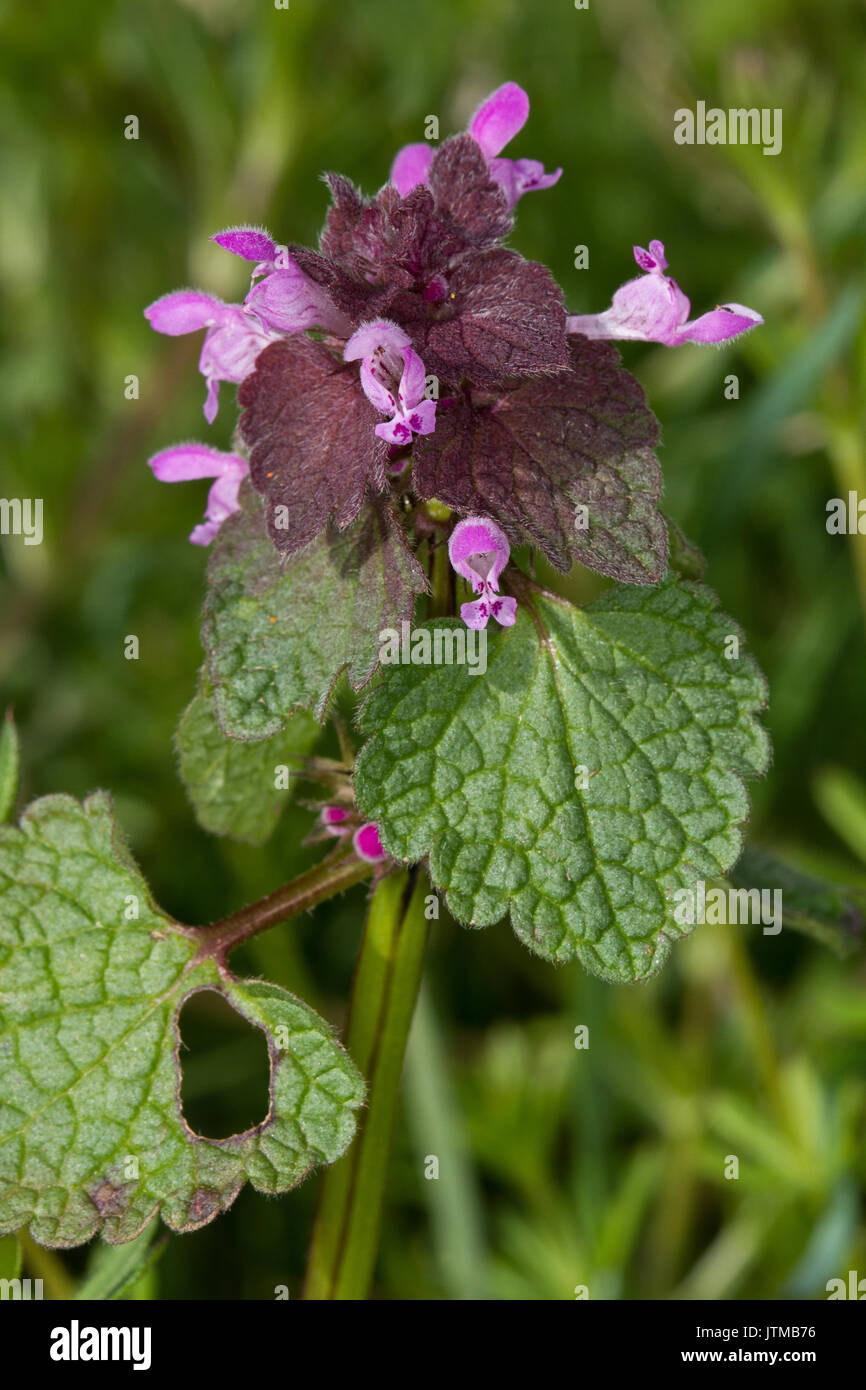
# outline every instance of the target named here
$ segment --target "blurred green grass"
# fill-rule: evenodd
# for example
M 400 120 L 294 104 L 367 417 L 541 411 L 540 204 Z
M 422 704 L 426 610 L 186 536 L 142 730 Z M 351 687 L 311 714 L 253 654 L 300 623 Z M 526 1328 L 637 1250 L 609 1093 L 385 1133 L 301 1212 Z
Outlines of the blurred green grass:
M 425 0 L 342 6 L 298 0 L 280 12 L 262 0 L 18 5 L 0 3 L 0 395 L 3 495 L 44 497 L 46 537 L 41 548 L 3 537 L 0 582 L 0 698 L 14 704 L 23 739 L 24 796 L 109 787 L 159 900 L 183 920 L 205 922 L 277 885 L 310 858 L 299 846 L 311 817 L 298 805 L 263 850 L 213 841 L 196 827 L 177 777 L 171 735 L 196 683 L 204 557 L 184 539 L 204 508 L 202 489 L 159 487 L 144 464 L 150 452 L 185 437 L 229 445 L 235 413 L 230 387 L 213 430 L 203 425 L 196 343 L 151 335 L 140 311 L 165 290 L 193 282 L 229 298 L 243 290 L 245 271 L 206 240 L 235 221 L 265 222 L 280 240 L 314 241 L 327 203 L 319 172 L 336 167 L 373 192 L 399 144 L 421 137 L 428 112 L 458 130 L 481 96 L 509 77 L 528 88 L 533 114 L 513 150 L 566 170 L 559 186 L 521 202 L 514 245 L 552 267 L 574 311 L 600 310 L 631 271 L 631 246 L 658 237 L 697 312 L 729 299 L 758 307 L 767 325 L 728 350 L 625 346 L 624 360 L 645 385 L 662 425 L 667 508 L 708 556 L 707 580 L 740 623 L 770 680 L 775 765 L 754 794 L 753 835 L 811 870 L 866 885 L 863 811 L 866 781 L 866 539 L 827 536 L 825 502 L 864 483 L 866 112 L 862 98 L 863 4 L 732 0 L 724 6 L 615 0 L 577 12 L 564 0 Z M 806 940 L 705 927 L 677 949 L 662 977 L 643 990 L 618 990 L 526 957 L 505 924 L 477 935 L 442 921 L 434 934 L 424 1006 L 407 1067 L 407 1103 L 397 1138 L 376 1293 L 383 1298 L 571 1299 L 581 1284 L 595 1297 L 823 1297 L 826 1279 L 866 1265 L 863 1220 L 866 1023 L 863 960 L 840 962 Z M 143 1297 L 272 1298 L 276 1284 L 298 1289 L 315 1194 L 314 1180 L 279 1202 L 246 1192 L 216 1225 L 170 1242 L 135 1290 Z M 358 891 L 246 947 L 246 969 L 281 981 L 341 1023 L 365 895 Z M 254 1045 L 204 1018 L 195 1026 L 194 1091 L 215 1132 L 232 1125 L 244 1075 L 261 1079 Z M 673 110 L 696 101 L 783 109 L 784 151 L 673 145 Z M 439 1182 L 423 1178 L 425 1156 L 441 1157 Z M 126 634 L 139 635 L 140 660 L 123 659 Z M 590 247 L 590 269 L 574 270 L 575 245 Z M 123 398 L 127 374 L 140 376 L 140 400 Z M 590 1049 L 574 1050 L 576 1025 L 590 1026 Z M 723 398 L 726 374 L 739 376 L 739 401 Z M 139 116 L 140 140 L 124 140 L 126 115 Z M 740 1157 L 739 1180 L 724 1178 L 727 1154 Z M 91 1255 L 63 1255 L 76 1276 Z M 577 573 L 569 582 L 578 597 L 591 581 Z

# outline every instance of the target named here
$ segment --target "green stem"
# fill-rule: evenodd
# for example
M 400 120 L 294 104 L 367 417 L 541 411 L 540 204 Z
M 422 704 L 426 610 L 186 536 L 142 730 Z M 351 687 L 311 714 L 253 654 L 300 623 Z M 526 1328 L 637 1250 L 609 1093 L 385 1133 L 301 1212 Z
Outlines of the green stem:
M 449 616 L 454 613 L 455 603 L 453 573 L 450 567 L 447 543 L 442 538 L 433 550 L 430 563 L 431 579 L 431 593 L 429 615 L 431 619 Z
M 229 951 L 242 942 L 282 921 L 308 910 L 338 893 L 370 876 L 372 866 L 352 853 L 338 850 L 320 863 L 264 898 L 206 927 L 177 927 L 182 932 L 200 943 L 199 958 L 209 956 L 224 964 Z
M 347 1156 L 324 1172 L 303 1295 L 306 1300 L 363 1300 L 368 1294 L 377 1253 L 387 1170 L 405 1050 L 421 977 L 428 926 L 424 910 L 428 886 L 418 869 L 397 871 L 383 878 L 375 890 L 367 916 L 353 986 L 346 1045 L 368 1082 L 368 1097 L 359 1132 Z

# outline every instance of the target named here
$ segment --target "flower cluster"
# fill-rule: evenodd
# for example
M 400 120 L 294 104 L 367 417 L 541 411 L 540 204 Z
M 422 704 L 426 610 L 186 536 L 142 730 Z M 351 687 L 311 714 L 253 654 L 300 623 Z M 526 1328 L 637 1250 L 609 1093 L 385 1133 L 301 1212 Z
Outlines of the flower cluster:
M 737 304 L 725 304 L 689 322 L 690 302 L 669 276 L 661 242 L 634 251 L 643 275 L 622 286 L 601 314 L 567 316 L 562 293 L 547 269 L 505 246 L 518 200 L 528 191 L 550 189 L 561 177 L 535 160 L 502 155 L 529 117 L 527 94 L 509 81 L 482 103 L 465 132 L 439 145 L 413 144 L 398 152 L 387 184 L 367 199 L 342 175 L 327 175 L 332 201 L 317 250 L 277 243 L 262 229 L 238 226 L 213 237 L 224 250 L 251 263 L 250 289 L 242 304 L 228 304 L 194 289 L 167 294 L 145 312 L 155 330 L 173 335 L 205 330 L 200 367 L 206 382 L 205 419 L 216 417 L 220 382 L 239 383 L 241 455 L 186 443 L 160 452 L 149 462 L 161 481 L 213 477 L 205 520 L 189 539 L 206 545 L 238 504 L 239 485 L 247 474 L 263 501 L 271 539 L 288 559 L 334 527 L 344 531 L 400 494 L 414 502 L 436 499 L 462 518 L 450 541 L 451 562 L 480 596 L 461 610 L 470 626 L 514 622 L 515 600 L 497 592 L 510 543 L 530 542 L 564 570 L 577 558 L 602 573 L 640 584 L 656 581 L 668 558 L 665 525 L 654 503 L 661 481 L 653 451 L 657 430 L 640 391 L 603 339 L 710 343 L 732 338 L 761 322 L 760 315 Z M 591 526 L 578 531 L 572 522 L 577 507 L 590 512 Z

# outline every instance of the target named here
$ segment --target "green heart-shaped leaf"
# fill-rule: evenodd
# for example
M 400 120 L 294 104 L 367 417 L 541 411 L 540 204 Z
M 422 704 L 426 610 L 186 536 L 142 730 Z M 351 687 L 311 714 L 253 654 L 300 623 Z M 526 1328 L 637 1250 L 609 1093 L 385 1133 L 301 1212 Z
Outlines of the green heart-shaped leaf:
M 725 872 L 738 857 L 749 802 L 742 778 L 762 773 L 768 761 L 769 738 L 753 716 L 765 703 L 765 682 L 752 658 L 739 654 L 740 631 L 719 609 L 709 590 L 669 577 L 656 588 L 615 586 L 585 610 L 545 595 L 520 604 L 515 627 L 489 636 L 487 669 L 482 675 L 469 664 L 383 666 L 383 678 L 363 711 L 361 725 L 368 738 L 357 763 L 355 785 L 361 811 L 378 823 L 383 845 L 394 857 L 412 862 L 427 857 L 433 883 L 444 890 L 453 915 L 472 926 L 489 925 L 509 911 L 516 933 L 533 951 L 555 962 L 577 957 L 591 973 L 616 981 L 644 979 L 660 967 L 673 940 L 691 929 L 674 921 L 673 890 Z

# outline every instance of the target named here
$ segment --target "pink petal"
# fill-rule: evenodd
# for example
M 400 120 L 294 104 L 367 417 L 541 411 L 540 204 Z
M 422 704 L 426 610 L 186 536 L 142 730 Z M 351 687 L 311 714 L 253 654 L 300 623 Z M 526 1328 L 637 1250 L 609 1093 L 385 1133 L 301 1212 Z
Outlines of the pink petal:
M 189 333 L 221 322 L 225 316 L 225 311 L 232 308 L 218 299 L 199 291 L 184 290 L 166 294 L 149 306 L 143 313 L 155 331 L 173 336 Z
M 627 282 L 614 293 L 611 308 L 600 314 L 588 316 L 568 316 L 566 324 L 567 332 L 584 333 L 587 337 L 669 342 L 674 340 L 679 326 L 679 306 L 676 293 L 671 283 L 662 275 L 648 274 Z
M 396 186 L 401 196 L 405 197 L 415 187 L 427 181 L 434 152 L 433 147 L 426 143 L 415 143 L 403 147 L 396 156 L 393 162 L 390 175 L 390 182 Z
M 636 262 L 647 272 L 642 276 L 627 282 L 616 291 L 609 309 L 597 315 L 569 315 L 566 320 L 566 331 L 594 338 L 629 339 L 658 342 L 672 347 L 686 342 L 713 343 L 730 340 L 764 322 L 761 315 L 745 306 L 734 304 L 722 305 L 689 323 L 690 301 L 673 278 L 663 274 L 667 266 L 663 243 L 653 239 L 647 251 L 639 247 L 633 247 Z
M 678 320 L 681 325 L 686 323 L 688 319 L 690 310 L 690 300 L 681 290 L 676 281 L 669 279 L 668 282 L 672 288 L 677 309 Z
M 468 628 L 475 630 L 480 630 L 486 628 L 490 613 L 488 602 L 484 597 L 472 602 L 468 602 L 461 605 L 461 618 Z
M 246 460 L 237 455 L 220 451 L 204 444 L 188 443 L 170 447 L 159 452 L 147 461 L 158 481 L 175 482 L 219 477 L 229 471 L 245 472 L 248 466 Z
M 208 521 L 220 524 L 230 515 L 239 509 L 238 496 L 240 484 L 248 469 L 247 462 L 242 460 L 240 470 L 227 471 L 216 479 L 209 490 L 205 515 Z
M 377 347 L 389 348 L 401 354 L 403 349 L 411 346 L 411 340 L 408 334 L 392 320 L 379 319 L 361 325 L 348 339 L 343 352 L 344 360 L 351 361 L 371 356 Z
M 633 246 L 633 252 L 635 261 L 642 270 L 648 273 L 656 269 L 657 265 L 656 261 L 649 252 L 638 246 Z
M 509 207 L 513 208 L 520 198 L 527 192 L 549 188 L 557 183 L 562 173 L 561 168 L 549 174 L 545 173 L 543 166 L 539 161 L 527 159 L 513 160 L 498 157 L 490 162 L 490 174 L 504 191 Z
M 525 91 L 513 82 L 507 82 L 494 91 L 481 105 L 469 125 L 468 132 L 477 142 L 488 159 L 494 158 L 524 126 L 529 114 L 529 100 Z
M 214 235 L 210 239 L 231 253 L 244 259 L 256 262 L 273 261 L 279 249 L 269 235 L 260 229 L 247 226 L 232 227 Z
M 748 308 L 737 303 L 718 307 L 681 328 L 673 340 L 676 343 L 691 341 L 699 343 L 716 343 L 732 339 L 763 323 L 762 316 Z
M 492 555 L 493 559 L 487 569 L 486 576 L 490 584 L 495 588 L 499 577 L 509 558 L 510 548 L 507 538 L 498 526 L 486 517 L 470 516 L 457 523 L 449 539 L 449 559 L 453 568 L 471 583 L 478 585 L 478 571 L 472 569 L 469 562 L 473 556 Z
M 430 434 L 435 431 L 437 401 L 424 399 L 409 411 L 406 418 L 413 432 L 422 435 Z
M 377 424 L 374 428 L 374 434 L 388 443 L 400 447 L 410 442 L 412 435 L 411 427 L 399 416 L 395 416 L 392 420 Z
M 219 530 L 220 522 L 205 522 L 194 527 L 189 537 L 189 541 L 193 544 L 204 546 L 208 545 L 212 542 Z
M 399 386 L 399 399 L 404 411 L 414 407 L 423 399 L 426 386 L 426 372 L 420 356 L 411 348 L 407 346 L 402 349 L 403 365 L 403 371 Z
M 387 857 L 380 840 L 377 825 L 373 823 L 368 823 L 358 829 L 353 837 L 353 846 L 357 855 L 368 862 L 373 863 L 379 863 Z
M 493 601 L 491 605 L 492 616 L 497 620 L 499 624 L 505 627 L 513 626 L 516 620 L 516 613 L 517 603 L 516 598 L 509 596 L 504 596 Z
M 326 806 L 321 809 L 320 818 L 321 824 L 327 829 L 329 834 L 339 836 L 342 832 L 338 827 L 348 818 L 348 811 L 344 808 L 336 806 Z
M 665 257 L 663 244 L 657 240 L 651 241 L 647 250 L 637 246 L 632 247 L 635 260 L 641 269 L 648 273 L 661 273 L 668 266 Z
M 207 380 L 207 388 L 205 402 L 203 408 L 203 413 L 208 424 L 213 424 L 218 412 L 219 390 L 219 383 L 217 379 L 212 378 Z
M 365 357 L 361 362 L 360 373 L 361 384 L 366 396 L 378 411 L 388 414 L 393 414 L 397 409 L 397 403 L 394 396 L 380 380 L 372 369 L 369 357 Z
M 332 303 L 325 290 L 308 278 L 291 258 L 286 268 L 274 271 L 257 284 L 247 297 L 247 305 L 253 309 L 267 326 L 280 332 L 291 333 L 316 327 L 342 334 L 349 332 L 349 321 Z
M 227 306 L 226 322 L 206 334 L 199 362 L 199 369 L 209 385 L 203 414 L 210 424 L 215 418 L 218 406 L 218 385 L 220 381 L 241 382 L 253 371 L 258 356 L 268 344 L 277 338 L 276 334 L 262 327 L 258 319 L 238 306 Z
M 238 508 L 238 492 L 241 481 L 248 471 L 248 461 L 237 455 L 225 453 L 201 444 L 191 443 L 171 447 L 156 454 L 148 462 L 159 481 L 174 482 L 193 480 L 207 477 L 216 479 L 209 491 L 206 512 L 206 522 L 194 527 L 189 539 L 193 544 L 206 545 L 212 541 L 223 521 Z

